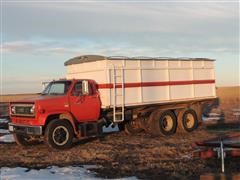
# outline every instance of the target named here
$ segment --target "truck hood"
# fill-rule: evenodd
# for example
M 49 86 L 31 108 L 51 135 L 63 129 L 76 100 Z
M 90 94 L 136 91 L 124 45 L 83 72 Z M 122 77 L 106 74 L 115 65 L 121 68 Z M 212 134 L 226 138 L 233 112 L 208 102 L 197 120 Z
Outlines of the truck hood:
M 40 110 L 44 110 L 45 113 L 60 112 L 64 111 L 68 111 L 69 109 L 68 96 L 66 95 L 61 95 L 53 96 L 41 95 L 36 97 L 25 99 L 24 99 L 17 101 L 10 102 L 12 105 L 17 104 L 35 104 L 35 108 L 38 113 Z
M 11 103 L 35 103 L 33 102 L 37 103 L 35 102 L 49 101 L 54 100 L 61 99 L 67 95 L 50 95 L 52 96 L 44 95 L 37 95 L 39 96 L 28 98 L 23 99 L 19 100 L 9 102 Z

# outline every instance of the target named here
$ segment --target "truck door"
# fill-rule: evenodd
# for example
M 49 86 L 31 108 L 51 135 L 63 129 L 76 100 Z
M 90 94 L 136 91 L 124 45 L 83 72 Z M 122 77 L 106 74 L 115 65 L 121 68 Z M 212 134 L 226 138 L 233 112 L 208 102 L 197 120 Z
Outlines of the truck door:
M 98 92 L 97 92 L 93 89 L 93 85 L 89 82 L 84 80 L 85 81 L 80 81 L 76 82 L 72 90 L 70 97 L 70 105 L 71 111 L 72 113 L 79 122 L 90 121 L 94 121 L 98 120 L 100 112 L 100 101 Z

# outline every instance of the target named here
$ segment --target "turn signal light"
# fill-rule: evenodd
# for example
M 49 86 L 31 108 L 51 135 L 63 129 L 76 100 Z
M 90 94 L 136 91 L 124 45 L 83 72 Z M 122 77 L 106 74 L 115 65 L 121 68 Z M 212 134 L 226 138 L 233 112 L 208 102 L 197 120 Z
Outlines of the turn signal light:
M 11 114 L 15 114 L 16 112 L 15 106 L 12 106 L 11 109 Z

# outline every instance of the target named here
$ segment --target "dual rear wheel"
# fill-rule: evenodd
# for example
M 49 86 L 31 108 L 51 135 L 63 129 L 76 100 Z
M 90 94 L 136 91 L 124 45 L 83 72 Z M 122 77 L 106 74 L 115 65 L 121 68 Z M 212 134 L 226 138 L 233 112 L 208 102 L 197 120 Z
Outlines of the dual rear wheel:
M 168 110 L 168 111 L 159 111 L 154 112 L 150 115 L 149 120 L 151 132 L 154 135 L 161 135 L 168 136 L 172 135 L 179 129 L 183 132 L 191 132 L 195 130 L 197 128 L 198 124 L 198 118 L 196 112 L 192 109 L 182 109 L 177 115 L 172 111 Z
M 172 135 L 176 132 L 177 124 L 177 119 L 175 115 L 172 111 L 165 111 L 157 110 L 153 112 L 152 112 L 149 118 L 149 132 L 153 135 L 160 136 L 158 135 L 168 136 Z
M 198 120 L 196 112 L 192 109 L 184 109 L 179 111 L 177 115 L 176 115 L 174 111 L 168 110 L 165 111 L 161 110 L 156 110 L 151 113 L 145 124 L 145 131 L 146 131 L 151 134 L 157 136 L 161 135 L 164 136 L 170 136 L 176 133 L 176 131 L 187 132 L 191 132 L 197 128 L 198 124 Z M 120 124 L 121 128 L 118 129 L 123 130 L 129 134 L 135 134 L 144 130 L 142 129 L 144 128 L 134 125 L 137 122 L 131 121 L 128 122 L 124 124 Z
M 180 128 L 178 128 L 180 132 L 191 132 L 195 130 L 198 126 L 198 118 L 196 112 L 192 109 L 185 109 L 187 110 L 183 110 L 179 112 L 178 117 L 178 125 L 179 123 L 178 127 Z

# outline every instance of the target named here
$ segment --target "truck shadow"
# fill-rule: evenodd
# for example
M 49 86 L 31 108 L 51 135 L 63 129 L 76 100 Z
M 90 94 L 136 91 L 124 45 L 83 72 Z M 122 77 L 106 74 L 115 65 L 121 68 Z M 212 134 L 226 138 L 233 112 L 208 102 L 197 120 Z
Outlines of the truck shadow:
M 91 142 L 98 140 L 102 141 L 105 140 L 105 137 L 110 135 L 119 133 L 121 132 L 118 131 L 114 132 L 105 132 L 102 134 L 98 136 L 93 136 L 84 138 L 79 140 L 75 139 L 72 147 L 76 147 L 76 146 L 85 144 Z

